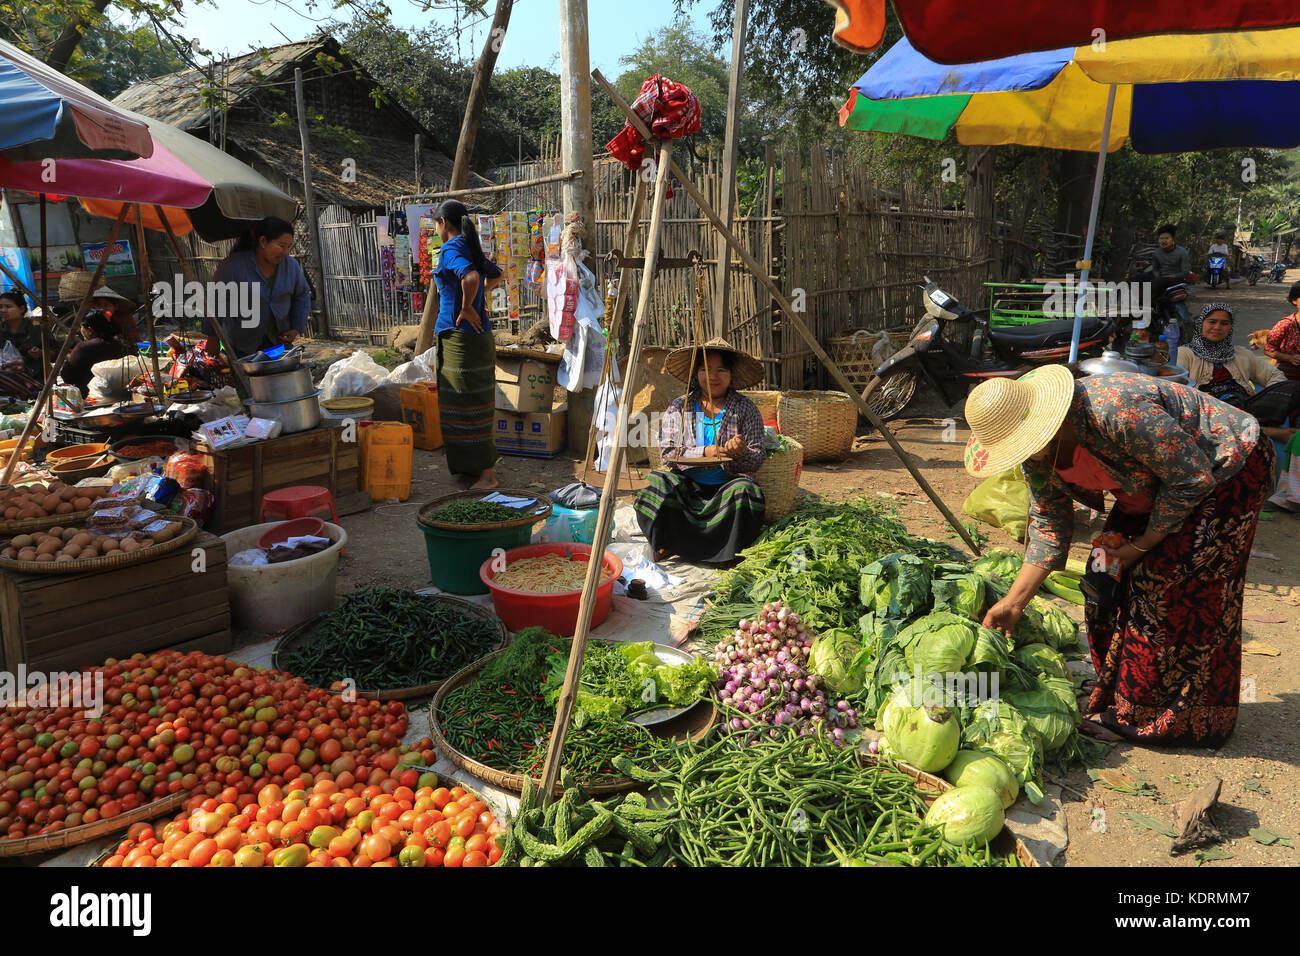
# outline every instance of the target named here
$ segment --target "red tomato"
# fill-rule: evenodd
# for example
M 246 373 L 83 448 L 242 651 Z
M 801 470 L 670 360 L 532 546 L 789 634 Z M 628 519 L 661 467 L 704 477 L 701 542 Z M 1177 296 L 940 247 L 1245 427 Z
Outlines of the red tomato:
M 485 867 L 489 865 L 487 856 L 481 851 L 473 851 L 465 854 L 462 865 L 465 867 Z
M 447 867 L 461 867 L 465 859 L 466 854 L 463 846 L 453 846 L 448 848 L 444 857 L 443 865 Z

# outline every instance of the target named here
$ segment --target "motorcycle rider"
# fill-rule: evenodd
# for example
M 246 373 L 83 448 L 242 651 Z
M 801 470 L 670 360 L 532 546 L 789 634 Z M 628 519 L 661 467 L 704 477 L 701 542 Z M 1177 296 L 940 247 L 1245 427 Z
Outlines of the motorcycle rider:
M 1151 263 L 1134 278 L 1151 282 L 1152 300 L 1158 297 L 1170 286 L 1186 281 L 1191 269 L 1190 254 L 1186 248 L 1176 244 L 1176 227 L 1172 224 L 1166 224 L 1160 227 L 1158 234 L 1159 246 L 1153 251 Z M 1177 308 L 1183 329 L 1191 329 L 1192 318 L 1184 302 L 1177 302 Z
M 1226 242 L 1225 236 L 1220 233 L 1215 236 L 1215 241 L 1209 248 L 1207 255 L 1207 263 L 1206 267 L 1208 283 L 1208 277 L 1209 268 L 1208 259 L 1216 256 L 1222 256 L 1227 260 L 1230 256 L 1231 249 Z M 1230 289 L 1230 281 L 1231 267 L 1224 267 L 1223 284 L 1225 289 Z

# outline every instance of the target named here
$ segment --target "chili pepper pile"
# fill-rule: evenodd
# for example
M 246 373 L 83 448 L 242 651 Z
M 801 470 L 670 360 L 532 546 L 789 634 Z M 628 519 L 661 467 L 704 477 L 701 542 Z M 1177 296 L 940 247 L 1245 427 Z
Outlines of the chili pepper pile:
M 968 866 L 1016 865 L 1015 856 L 994 854 L 985 843 L 967 848 L 944 841 L 939 828 L 922 823 L 926 805 L 912 778 L 884 764 L 863 767 L 852 749 L 838 749 L 823 736 L 808 738 L 790 734 L 779 740 L 761 739 L 746 748 L 725 737 L 712 743 L 680 745 L 660 750 L 657 772 L 621 759 L 614 761 L 620 772 L 656 787 L 671 809 L 671 816 L 660 817 L 671 859 L 693 866 L 794 866 L 839 865 Z
M 427 515 L 427 519 L 441 522 L 471 525 L 490 523 L 512 520 L 521 517 L 522 511 L 496 502 L 490 502 L 479 499 L 458 499 Z
M 335 681 L 350 679 L 366 690 L 386 690 L 441 681 L 493 649 L 499 640 L 499 632 L 491 619 L 404 589 L 373 588 L 348 594 L 336 609 L 322 616 L 312 630 L 312 641 L 286 655 L 283 668 L 317 686 L 328 686 Z

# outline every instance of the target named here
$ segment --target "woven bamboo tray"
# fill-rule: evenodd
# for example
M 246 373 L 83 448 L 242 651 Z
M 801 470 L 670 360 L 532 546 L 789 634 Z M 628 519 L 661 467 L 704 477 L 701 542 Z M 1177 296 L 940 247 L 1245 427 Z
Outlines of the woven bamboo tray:
M 58 514 L 41 518 L 31 518 L 18 521 L 10 521 L 0 520 L 0 534 L 10 534 L 14 535 L 34 531 L 44 531 L 56 526 L 65 526 L 85 520 L 91 513 L 91 508 L 84 511 L 65 514 Z
M 272 669 L 290 673 L 282 663 L 281 656 L 311 643 L 312 633 L 319 622 L 317 618 L 292 627 L 275 645 L 272 652 Z M 444 680 L 432 683 L 385 690 L 358 689 L 354 692 L 360 697 L 384 701 L 403 701 L 431 697 L 445 684 Z M 459 598 L 443 595 L 426 595 L 427 600 L 450 605 L 490 621 L 498 632 L 499 640 L 491 653 L 504 649 L 510 641 L 510 634 L 502 621 L 484 607 Z
M 783 393 L 778 410 L 778 425 L 781 433 L 799 442 L 804 447 L 804 461 L 843 460 L 850 454 L 856 431 L 858 411 L 856 403 L 846 393 L 835 391 L 799 391 Z
M 134 823 L 149 820 L 174 811 L 190 796 L 190 792 L 183 790 L 144 804 L 110 819 L 101 819 L 94 822 L 44 835 L 11 839 L 0 839 L 0 857 L 13 857 L 26 856 L 67 849 L 127 829 Z
M 46 562 L 22 561 L 0 557 L 0 568 L 21 573 L 54 574 L 72 574 L 113 569 L 149 560 L 178 549 L 192 541 L 199 534 L 198 524 L 191 518 L 179 516 L 172 519 L 182 522 L 182 532 L 172 539 L 129 554 L 123 553 L 84 560 L 77 560 L 62 562 Z
M 756 480 L 765 495 L 765 520 L 773 522 L 785 516 L 792 510 L 803 465 L 804 453 L 802 445 L 791 437 L 785 436 L 786 445 L 784 449 L 769 453 L 756 475 Z
M 482 490 L 457 492 L 436 498 L 422 505 L 417 514 L 417 520 L 421 525 L 447 531 L 477 532 L 515 528 L 545 520 L 552 513 L 553 507 L 548 499 L 527 491 L 507 489 L 492 489 L 508 497 L 535 499 L 537 506 L 522 510 L 519 518 L 487 523 L 467 524 L 432 520 L 428 516 L 433 512 L 455 501 L 465 499 L 480 499 L 491 492 Z
M 478 671 L 502 652 L 496 652 L 473 663 L 445 681 L 434 698 L 431 709 L 431 736 L 438 751 L 459 768 L 495 786 L 515 792 L 522 792 L 525 780 L 524 776 L 492 768 L 460 752 L 451 746 L 442 733 L 439 718 L 439 709 L 446 694 L 470 681 Z M 717 718 L 716 706 L 711 697 L 706 699 L 707 706 L 694 707 L 673 720 L 648 728 L 657 736 L 680 740 L 688 738 L 696 742 L 706 737 Z M 635 789 L 643 784 L 629 778 L 612 778 L 600 783 L 581 786 L 583 793 L 595 796 L 624 792 Z M 556 796 L 563 794 L 563 788 L 558 782 L 553 790 Z

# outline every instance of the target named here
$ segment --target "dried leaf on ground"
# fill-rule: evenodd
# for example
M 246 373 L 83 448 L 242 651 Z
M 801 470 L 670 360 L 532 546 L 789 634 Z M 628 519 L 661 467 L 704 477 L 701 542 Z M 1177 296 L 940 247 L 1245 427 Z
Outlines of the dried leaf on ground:
M 1255 780 L 1251 780 L 1242 784 L 1243 789 L 1266 795 L 1271 792 L 1262 782 Z
M 1137 826 L 1157 832 L 1172 838 L 1176 835 L 1174 828 L 1170 825 L 1147 815 L 1131 811 L 1121 811 L 1121 815 L 1127 818 Z
M 1251 641 L 1243 644 L 1243 653 L 1267 656 L 1280 656 L 1282 652 L 1277 648 L 1263 642 L 1257 641 Z
M 1204 850 L 1199 851 L 1194 855 L 1198 866 L 1210 861 L 1225 860 L 1231 859 L 1234 857 L 1219 847 L 1211 847 Z
M 1249 830 L 1249 834 L 1255 842 L 1265 846 L 1278 845 L 1294 848 L 1294 843 L 1290 840 L 1272 831 L 1262 828 L 1253 828 Z

